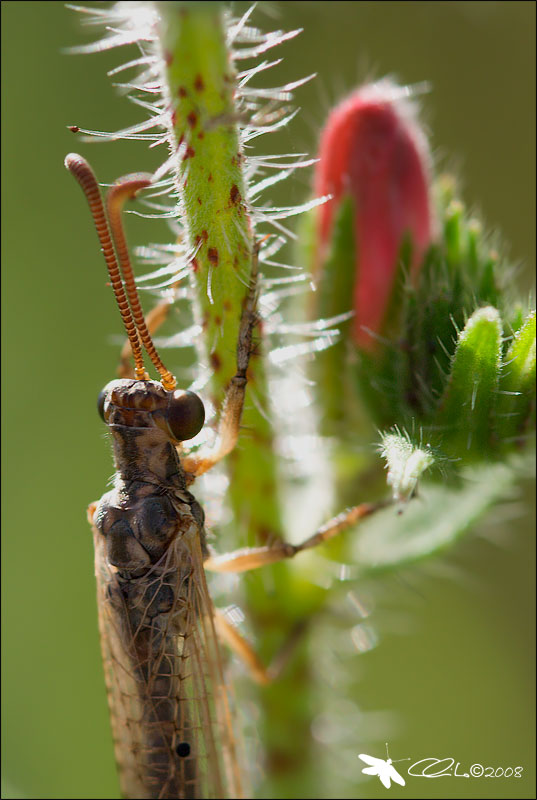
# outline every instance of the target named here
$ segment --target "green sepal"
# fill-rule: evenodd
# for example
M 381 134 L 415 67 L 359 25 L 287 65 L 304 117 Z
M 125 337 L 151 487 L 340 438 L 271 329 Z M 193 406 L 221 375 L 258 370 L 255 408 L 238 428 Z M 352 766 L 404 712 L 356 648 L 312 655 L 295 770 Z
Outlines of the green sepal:
M 496 426 L 497 434 L 505 448 L 523 442 L 532 416 L 535 417 L 536 380 L 536 311 L 531 311 L 523 325 L 516 333 L 504 359 L 504 366 L 500 381 Z M 535 427 L 535 419 L 532 426 Z
M 444 239 L 446 263 L 453 277 L 458 278 L 459 266 L 461 261 L 464 256 L 464 208 L 461 202 L 457 200 L 452 200 L 445 211 L 444 220 Z
M 489 455 L 493 447 L 493 416 L 497 401 L 501 362 L 502 327 L 499 312 L 494 307 L 479 308 L 470 318 L 464 329 L 459 335 L 446 390 L 440 404 L 435 426 L 440 432 L 443 452 L 463 463 Z
M 498 307 L 502 298 L 502 293 L 497 282 L 497 276 L 499 264 L 498 254 L 494 250 L 490 250 L 483 260 L 478 288 L 477 296 L 491 305 Z
M 317 314 L 322 318 L 332 317 L 352 309 L 353 293 L 355 282 L 358 276 L 355 274 L 356 254 L 355 231 L 355 202 L 351 196 L 347 195 L 341 202 L 337 210 L 333 225 L 329 254 L 323 265 L 315 297 L 317 301 L 316 308 Z
M 320 269 L 316 291 L 312 294 L 313 312 L 310 316 L 317 319 L 329 319 L 352 311 L 355 279 L 355 255 L 356 249 L 354 229 L 354 199 L 348 195 L 339 206 L 334 220 L 330 247 L 327 258 Z M 316 394 L 321 420 L 321 434 L 330 435 L 339 431 L 341 426 L 348 426 L 352 416 L 352 410 L 357 404 L 356 392 L 349 378 L 352 367 L 348 360 L 351 353 L 348 340 L 352 323 L 350 319 L 339 324 L 340 336 L 332 346 L 317 355 L 312 372 L 316 385 Z
M 452 185 L 444 180 L 439 182 L 436 191 L 439 201 L 438 215 L 442 221 L 441 238 L 431 246 L 425 254 L 415 282 L 408 281 L 412 252 L 412 242 L 408 239 L 402 244 L 391 299 L 380 334 L 379 349 L 374 355 L 363 354 L 359 379 L 370 412 L 378 427 L 385 428 L 394 425 L 409 427 L 415 424 L 430 426 L 436 416 L 439 403 L 446 389 L 457 340 L 457 331 L 463 327 L 468 316 L 477 308 L 484 306 L 504 307 L 503 293 L 498 281 L 499 265 L 497 253 L 491 250 L 478 221 L 467 217 L 462 203 L 454 198 Z
M 412 262 L 412 241 L 407 235 L 402 242 L 393 279 L 392 288 L 378 335 L 379 345 L 373 352 L 359 351 L 353 367 L 353 373 L 360 395 L 377 427 L 382 428 L 390 427 L 398 421 L 405 423 L 408 418 L 408 401 L 411 390 L 410 354 L 406 339 L 403 334 L 406 318 L 414 318 L 412 307 L 415 302 L 415 290 L 409 282 L 410 266 Z

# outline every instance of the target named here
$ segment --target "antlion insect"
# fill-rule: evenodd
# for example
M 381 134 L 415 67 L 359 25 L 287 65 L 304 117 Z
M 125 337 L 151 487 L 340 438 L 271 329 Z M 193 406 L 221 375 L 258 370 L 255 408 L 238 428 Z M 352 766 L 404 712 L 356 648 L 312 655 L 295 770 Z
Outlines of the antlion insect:
M 221 556 L 210 556 L 206 543 L 203 509 L 186 487 L 231 451 L 238 439 L 256 311 L 257 260 L 258 244 L 253 249 L 250 285 L 239 328 L 236 374 L 229 383 L 215 445 L 187 455 L 177 446 L 200 432 L 204 422 L 203 402 L 195 394 L 176 389 L 176 380 L 159 358 L 146 325 L 137 293 L 120 216 L 123 203 L 151 183 L 151 175 L 135 174 L 119 179 L 108 191 L 105 212 L 96 178 L 87 162 L 79 155 L 69 154 L 64 163 L 79 182 L 88 200 L 134 359 L 136 379 L 116 379 L 107 384 L 99 396 L 99 412 L 112 434 L 116 475 L 113 489 L 89 507 L 88 514 L 93 527 L 100 634 L 115 748 L 122 793 L 125 798 L 203 798 L 242 797 L 243 789 L 216 631 L 236 649 L 262 683 L 268 676 L 250 647 L 214 608 L 208 593 L 204 570 L 240 572 L 289 558 L 328 539 L 379 508 L 383 504 L 364 504 L 345 510 L 300 545 L 278 542 L 275 546 L 245 549 Z M 142 344 L 159 373 L 161 382 L 150 380 L 143 363 Z

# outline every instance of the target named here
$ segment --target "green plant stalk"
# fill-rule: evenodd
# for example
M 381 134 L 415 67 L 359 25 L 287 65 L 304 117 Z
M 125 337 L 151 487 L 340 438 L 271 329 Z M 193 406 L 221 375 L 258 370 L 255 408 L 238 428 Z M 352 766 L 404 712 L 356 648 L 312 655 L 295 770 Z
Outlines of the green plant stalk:
M 173 130 L 178 159 L 175 166 L 177 187 L 187 230 L 188 241 L 193 253 L 191 262 L 196 301 L 195 311 L 203 330 L 203 358 L 212 367 L 211 386 L 212 399 L 219 410 L 227 386 L 236 369 L 236 344 L 242 307 L 247 292 L 253 241 L 252 232 L 244 202 L 245 190 L 242 174 L 238 131 L 233 113 L 233 71 L 228 57 L 220 10 L 209 2 L 206 7 L 161 2 L 159 9 L 163 18 L 162 45 Z
M 247 294 L 252 263 L 253 231 L 245 199 L 246 193 L 242 169 L 243 157 L 241 150 L 234 103 L 234 72 L 227 49 L 221 9 L 215 4 L 164 4 L 159 7 L 164 19 L 163 52 L 175 137 L 178 144 L 177 183 L 189 243 L 193 251 L 192 276 L 195 292 L 195 313 L 203 331 L 198 343 L 198 359 L 211 367 L 210 388 L 211 399 L 217 411 L 221 411 L 227 387 L 236 372 L 236 350 L 243 305 Z M 248 369 L 248 391 L 242 421 L 244 429 L 240 447 L 226 460 L 231 472 L 230 498 L 241 496 L 240 519 L 256 534 L 262 529 L 274 535 L 281 534 L 275 491 L 276 471 L 273 453 L 270 423 L 254 404 L 267 409 L 267 383 L 262 355 L 257 347 Z M 261 336 L 258 328 L 253 337 Z
M 224 24 L 220 7 L 212 3 L 189 4 L 162 3 L 158 5 L 163 18 L 162 45 L 168 100 L 179 157 L 176 166 L 177 184 L 190 246 L 195 250 L 192 261 L 197 318 L 203 329 L 198 358 L 211 366 L 210 393 L 216 410 L 221 410 L 227 386 L 236 371 L 236 350 L 240 320 L 251 268 L 254 233 L 248 211 L 242 168 L 244 157 L 241 151 L 234 101 L 235 74 L 226 45 Z M 282 536 L 282 520 L 277 491 L 277 474 L 272 429 L 268 418 L 269 402 L 260 330 L 257 326 L 253 337 L 258 343 L 249 363 L 247 392 L 239 444 L 224 462 L 230 481 L 228 496 L 234 519 L 234 547 L 259 544 Z M 259 729 L 264 743 L 268 778 L 267 791 L 273 796 L 286 795 L 290 774 L 302 785 L 311 771 L 310 732 L 310 701 L 311 683 L 306 638 L 297 646 L 290 664 L 273 685 L 259 690 L 258 703 L 261 709 Z M 298 614 L 308 615 L 319 603 L 319 593 L 312 592 L 305 603 L 303 588 L 290 564 L 278 564 L 246 577 L 245 608 L 260 643 L 260 656 L 267 665 L 292 631 Z

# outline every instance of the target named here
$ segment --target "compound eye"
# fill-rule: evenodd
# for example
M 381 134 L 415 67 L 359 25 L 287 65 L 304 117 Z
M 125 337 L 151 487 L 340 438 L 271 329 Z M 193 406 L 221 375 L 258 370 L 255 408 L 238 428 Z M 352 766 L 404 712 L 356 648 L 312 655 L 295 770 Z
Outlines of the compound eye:
M 173 438 L 179 441 L 190 439 L 197 435 L 203 426 L 205 418 L 205 413 L 203 404 L 198 395 L 189 391 L 176 390 L 171 394 L 166 417 L 168 428 Z
M 106 388 L 102 389 L 98 396 L 97 403 L 97 407 L 98 413 L 103 422 L 105 422 L 104 411 L 104 407 L 107 394 Z

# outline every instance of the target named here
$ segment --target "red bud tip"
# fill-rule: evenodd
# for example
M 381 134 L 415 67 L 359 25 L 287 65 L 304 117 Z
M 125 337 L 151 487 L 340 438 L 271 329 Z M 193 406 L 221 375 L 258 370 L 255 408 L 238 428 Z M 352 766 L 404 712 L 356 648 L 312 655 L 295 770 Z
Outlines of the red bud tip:
M 356 267 L 353 304 L 355 312 L 353 338 L 360 347 L 370 350 L 375 348 L 375 340 L 368 331 L 380 332 L 392 289 L 400 248 L 406 233 L 410 234 L 413 245 L 412 277 L 416 277 L 424 252 L 430 243 L 433 229 L 431 202 L 429 194 L 429 153 L 427 141 L 416 120 L 414 105 L 408 98 L 408 91 L 386 80 L 365 86 L 356 91 L 332 111 L 321 136 L 319 160 L 316 171 L 315 192 L 317 196 L 330 194 L 334 197 L 319 209 L 319 270 L 328 253 L 335 213 L 342 198 L 350 193 L 355 205 Z

